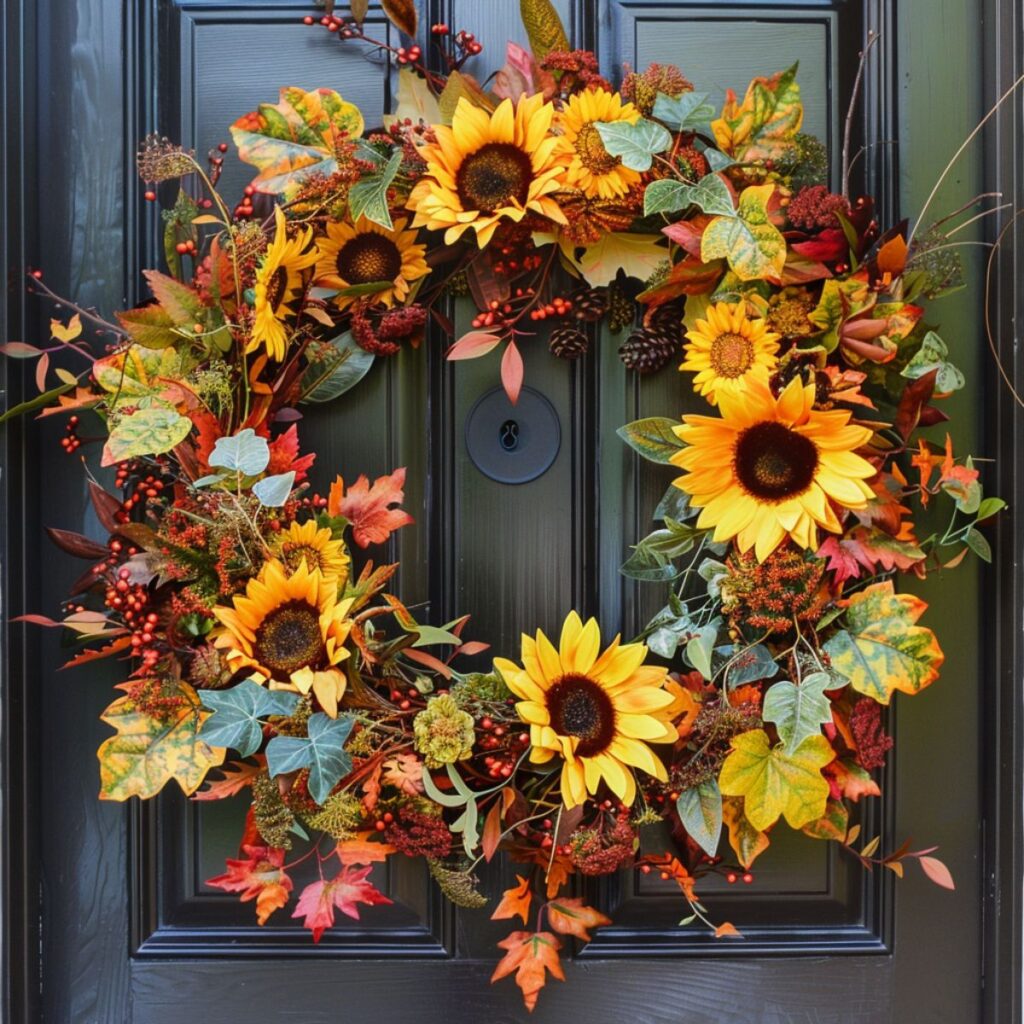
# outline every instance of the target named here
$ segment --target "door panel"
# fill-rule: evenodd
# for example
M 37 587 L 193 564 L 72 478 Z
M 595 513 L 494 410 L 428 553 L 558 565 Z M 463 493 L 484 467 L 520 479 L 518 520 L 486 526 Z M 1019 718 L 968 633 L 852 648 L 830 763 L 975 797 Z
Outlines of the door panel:
M 237 840 L 242 806 L 186 803 L 177 792 L 131 810 L 97 803 L 93 752 L 108 730 L 94 719 L 110 697 L 111 671 L 59 674 L 60 653 L 35 634 L 24 639 L 33 713 L 48 708 L 42 754 L 43 1005 L 47 1021 L 171 1024 L 197 1018 L 329 1021 L 371 1013 L 390 1022 L 526 1020 L 514 986 L 487 986 L 502 925 L 444 904 L 420 864 L 395 865 L 376 880 L 396 902 L 330 931 L 316 947 L 296 921 L 257 929 L 249 907 L 204 886 Z M 680 902 L 656 878 L 626 875 L 601 882 L 592 893 L 616 920 L 566 966 L 568 985 L 549 985 L 532 1019 L 750 1024 L 869 1024 L 904 1019 L 970 1024 L 978 1019 L 977 747 L 971 740 L 979 694 L 975 608 L 977 580 L 959 578 L 957 599 L 936 593 L 929 623 L 948 639 L 944 680 L 894 723 L 901 760 L 882 783 L 889 796 L 865 809 L 864 828 L 892 841 L 939 842 L 958 879 L 958 893 L 939 894 L 920 880 L 867 875 L 822 844 L 779 832 L 749 886 L 707 885 L 710 912 L 738 923 L 749 939 L 726 945 L 677 926 Z M 495 361 L 447 365 L 440 336 L 380 367 L 340 404 L 311 411 L 302 425 L 305 445 L 319 452 L 315 484 L 409 466 L 405 502 L 418 520 L 392 546 L 403 564 L 399 593 L 434 623 L 471 610 L 470 634 L 507 654 L 523 628 L 553 629 L 571 604 L 598 616 L 605 630 L 634 634 L 663 603 L 656 586 L 638 587 L 617 573 L 629 545 L 644 534 L 671 475 L 634 458 L 614 434 L 632 418 L 698 410 L 674 373 L 639 382 L 624 372 L 611 335 L 575 366 L 548 358 L 542 336 L 526 348 L 526 381 L 554 407 L 562 438 L 556 459 L 542 477 L 514 486 L 481 475 L 466 451 L 466 417 L 497 381 Z M 228 137 L 227 124 L 284 85 L 331 86 L 362 107 L 370 124 L 391 104 L 387 75 L 358 50 L 299 25 L 305 2 L 146 0 L 117 6 L 104 0 L 41 1 L 37 59 L 46 96 L 66 96 L 66 107 L 39 101 L 31 148 L 51 187 L 31 208 L 32 262 L 83 301 L 110 308 L 141 295 L 135 267 L 155 260 L 157 223 L 132 176 L 131 157 L 137 137 L 154 127 L 202 153 Z M 562 0 L 558 5 L 573 38 L 598 49 L 609 70 L 671 61 L 713 97 L 800 59 L 807 130 L 823 136 L 835 154 L 856 51 L 867 28 L 891 23 L 893 4 L 877 0 L 808 0 L 757 4 Z M 903 0 L 899 12 L 916 31 L 881 43 L 866 102 L 869 125 L 901 125 L 901 180 L 883 146 L 862 163 L 890 203 L 914 207 L 974 119 L 972 83 L 981 46 L 970 0 Z M 29 429 L 24 490 L 39 497 L 34 517 L 98 536 L 77 465 L 52 473 L 55 427 Z M 475 31 L 486 50 L 469 68 L 482 76 L 500 64 L 505 39 L 523 40 L 514 5 L 431 0 L 422 17 Z M 24 600 L 31 610 L 53 610 L 74 569 L 49 559 L 34 533 L 24 555 L 48 571 L 31 580 Z M 967 303 L 954 298 L 940 312 L 961 364 L 970 370 L 977 328 Z M 948 793 L 926 784 L 930 742 L 955 729 L 959 738 Z M 951 209 L 977 189 L 978 166 L 967 161 L 943 208 Z M 483 873 L 484 890 L 495 894 L 512 879 L 509 865 L 494 862 Z M 229 154 L 222 182 L 231 196 L 251 174 Z M 382 37 L 391 30 L 374 6 L 370 19 Z

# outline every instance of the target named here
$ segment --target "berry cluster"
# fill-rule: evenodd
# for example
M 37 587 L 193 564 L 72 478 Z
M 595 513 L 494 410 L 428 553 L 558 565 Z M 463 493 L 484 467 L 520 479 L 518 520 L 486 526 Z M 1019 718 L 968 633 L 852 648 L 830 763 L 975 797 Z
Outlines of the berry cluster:
M 79 417 L 73 414 L 69 419 L 65 427 L 65 435 L 61 438 L 60 443 L 67 454 L 72 454 L 80 447 L 82 442 L 77 433 L 77 429 L 79 422 Z

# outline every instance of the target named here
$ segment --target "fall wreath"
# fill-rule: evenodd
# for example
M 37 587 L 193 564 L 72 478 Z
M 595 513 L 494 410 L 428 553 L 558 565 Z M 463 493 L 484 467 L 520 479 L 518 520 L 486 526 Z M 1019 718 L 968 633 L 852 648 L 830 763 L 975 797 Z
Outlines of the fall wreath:
M 513 974 L 532 1009 L 568 935 L 585 940 L 609 918 L 571 893 L 573 878 L 636 869 L 677 882 L 691 923 L 737 938 L 737 926 L 711 922 L 697 892 L 708 874 L 746 878 L 780 826 L 839 843 L 868 869 L 918 863 L 935 883 L 954 884 L 933 850 L 883 849 L 851 822 L 851 804 L 880 792 L 874 775 L 891 747 L 883 715 L 896 691 L 912 696 L 936 680 L 944 657 L 919 600 L 895 582 L 990 552 L 979 526 L 1004 504 L 983 494 L 977 469 L 931 430 L 946 419 L 941 400 L 965 382 L 920 305 L 962 283 L 950 219 L 879 229 L 871 199 L 848 196 L 849 154 L 844 152 L 840 192 L 829 189 L 825 148 L 804 132 L 796 67 L 754 82 L 719 111 L 672 65 L 630 71 L 616 90 L 591 53 L 572 49 L 547 0 L 522 0 L 532 53 L 514 45 L 488 88 L 462 69 L 482 48 L 471 33 L 434 24 L 430 66 L 418 45 L 395 49 L 366 36 L 364 0 L 345 18 L 329 12 L 304 21 L 372 49 L 397 66 L 398 108 L 376 131 L 335 91 L 290 88 L 230 126 L 239 155 L 259 172 L 233 209 L 217 190 L 226 143 L 201 160 L 163 137 L 147 137 L 137 156 L 148 202 L 165 197 L 163 270 L 144 271 L 153 299 L 110 320 L 55 295 L 35 270 L 28 286 L 74 315 L 53 319 L 51 344 L 6 343 L 6 356 L 35 360 L 40 395 L 5 414 L 66 415 L 65 451 L 78 451 L 86 422 L 102 425 L 102 471 L 88 485 L 106 541 L 52 529 L 55 544 L 88 563 L 59 620 L 25 617 L 75 637 L 71 666 L 116 657 L 126 670 L 121 693 L 101 716 L 116 731 L 99 749 L 102 799 L 150 798 L 172 779 L 194 800 L 245 799 L 250 806 L 238 853 L 209 884 L 253 902 L 260 925 L 288 905 L 317 939 L 341 915 L 390 900 L 373 884 L 375 863 L 422 856 L 445 895 L 462 907 L 485 907 L 474 871 L 503 850 L 522 868 L 490 916 L 523 921 L 503 940 L 495 980 Z M 647 419 L 621 427 L 622 441 L 674 474 L 650 535 L 638 540 L 621 571 L 668 591 L 664 607 L 631 643 L 568 610 L 558 637 L 532 630 L 481 673 L 458 667 L 488 645 L 466 637 L 468 617 L 426 626 L 388 589 L 397 567 L 366 557 L 413 518 L 401 508 L 405 470 L 316 489 L 298 436 L 303 404 L 339 399 L 386 357 L 448 334 L 452 361 L 500 353 L 500 380 L 514 403 L 523 381 L 522 345 L 548 344 L 554 358 L 583 359 L 592 345 L 615 343 L 629 372 L 669 372 L 708 401 L 706 414 Z M 454 340 L 448 311 L 456 301 L 476 303 L 472 331 Z M 417 37 L 411 3 L 381 4 L 404 36 Z M 921 536 L 921 510 L 946 504 L 949 526 Z M 669 836 L 657 854 L 641 839 L 650 826 Z M 101 353 L 84 340 L 86 325 L 109 343 Z

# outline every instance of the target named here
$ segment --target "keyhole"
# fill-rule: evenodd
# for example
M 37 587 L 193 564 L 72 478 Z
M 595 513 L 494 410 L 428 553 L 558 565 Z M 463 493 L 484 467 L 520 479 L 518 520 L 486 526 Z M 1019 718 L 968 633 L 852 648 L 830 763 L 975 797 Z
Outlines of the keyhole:
M 499 442 L 504 450 L 509 452 L 513 451 L 518 447 L 519 441 L 519 426 L 516 421 L 511 419 L 504 422 L 500 429 Z

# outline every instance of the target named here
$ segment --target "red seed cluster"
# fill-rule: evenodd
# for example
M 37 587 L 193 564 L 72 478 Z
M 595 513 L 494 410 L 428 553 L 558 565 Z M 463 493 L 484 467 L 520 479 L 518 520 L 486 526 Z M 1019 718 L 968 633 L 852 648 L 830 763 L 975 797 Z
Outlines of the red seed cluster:
M 65 428 L 65 434 L 60 441 L 61 445 L 67 454 L 72 454 L 80 447 L 82 442 L 77 433 L 77 429 L 79 422 L 79 418 L 76 414 L 69 418 Z

